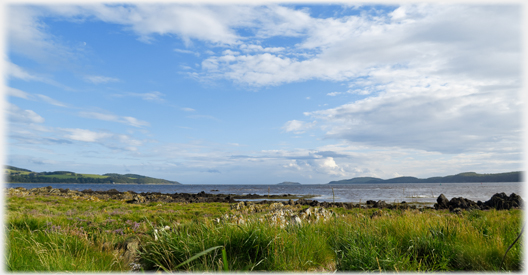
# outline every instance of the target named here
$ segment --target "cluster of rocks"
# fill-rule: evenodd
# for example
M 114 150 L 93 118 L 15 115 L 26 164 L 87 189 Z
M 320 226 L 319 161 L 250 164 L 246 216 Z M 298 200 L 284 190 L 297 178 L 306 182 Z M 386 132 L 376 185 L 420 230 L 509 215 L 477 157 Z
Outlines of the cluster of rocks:
M 449 200 L 442 194 L 437 198 L 437 203 L 435 203 L 434 208 L 438 210 L 443 209 L 448 209 L 452 212 L 459 212 L 462 210 L 486 210 L 491 209 L 504 210 L 508 210 L 514 208 L 520 208 L 523 206 L 523 202 L 522 198 L 518 194 L 512 193 L 509 197 L 504 193 L 496 193 L 489 200 L 484 202 L 480 201 L 475 202 L 471 200 L 464 198 L 460 197 L 456 197 Z
M 407 204 L 406 202 L 390 204 L 385 202 L 381 200 L 377 201 L 370 200 L 366 201 L 366 204 L 341 202 L 328 202 L 326 201 L 320 202 L 316 200 L 310 200 L 301 198 L 295 201 L 291 200 L 288 201 L 287 204 L 294 205 L 298 205 L 316 207 L 331 208 L 333 207 L 349 209 L 356 208 L 376 208 L 399 209 L 415 209 L 418 207 L 415 205 Z M 266 201 L 260 202 L 265 203 Z
M 89 189 L 81 191 L 58 188 L 44 187 L 28 189 L 22 187 L 5 189 L 8 195 L 24 196 L 35 195 L 51 195 L 62 196 L 80 200 L 98 201 L 111 199 L 125 201 L 129 203 L 140 204 L 154 202 L 199 203 L 218 202 L 237 203 L 237 200 L 252 199 L 260 201 L 246 205 L 247 202 L 242 202 L 234 205 L 233 207 L 244 208 L 246 212 L 258 212 L 266 208 L 266 205 L 272 205 L 277 204 L 276 201 L 269 201 L 265 199 L 276 198 L 282 199 L 295 196 L 288 194 L 267 196 L 254 194 L 240 195 L 210 194 L 203 191 L 195 194 L 185 193 L 164 194 L 159 192 L 147 192 L 137 193 L 132 191 L 122 192 L 115 189 L 111 189 L 106 191 L 93 191 Z M 522 207 L 523 202 L 520 196 L 514 193 L 508 196 L 504 193 L 497 193 L 492 196 L 490 200 L 483 202 L 479 201 L 475 202 L 465 198 L 459 197 L 453 198 L 449 200 L 442 194 L 438 197 L 437 202 L 434 206 L 434 210 L 447 209 L 451 211 L 479 209 L 482 210 L 493 209 L 502 210 Z M 281 206 L 303 206 L 329 208 L 335 207 L 349 209 L 356 208 L 417 209 L 416 205 L 409 204 L 405 202 L 389 204 L 384 201 L 367 200 L 365 204 L 341 202 L 320 202 L 316 200 L 311 200 L 303 198 L 295 200 L 291 199 L 286 202 L 278 202 Z
M 241 202 L 231 205 L 232 214 L 224 214 L 221 218 L 217 218 L 213 220 L 216 223 L 228 223 L 243 224 L 253 222 L 267 223 L 274 226 L 278 226 L 282 228 L 293 225 L 297 226 L 301 226 L 305 223 L 327 222 L 332 217 L 337 217 L 333 211 L 320 207 L 311 207 L 302 209 L 300 205 L 291 204 L 292 199 L 289 203 L 276 202 L 268 205 L 262 204 L 256 204 L 252 202 Z M 262 213 L 264 214 L 257 216 L 247 214 Z

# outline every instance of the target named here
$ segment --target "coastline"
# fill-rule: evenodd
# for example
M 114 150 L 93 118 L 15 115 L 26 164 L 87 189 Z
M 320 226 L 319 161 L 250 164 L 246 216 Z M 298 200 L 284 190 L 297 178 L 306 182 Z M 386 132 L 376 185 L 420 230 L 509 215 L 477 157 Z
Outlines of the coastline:
M 22 187 L 12 188 L 6 188 L 6 194 L 12 196 L 51 195 L 84 200 L 117 200 L 124 201 L 128 203 L 139 204 L 156 202 L 173 203 L 202 203 L 221 202 L 225 203 L 248 202 L 259 204 L 263 204 L 280 203 L 284 205 L 297 205 L 315 207 L 324 207 L 326 208 L 335 207 L 347 209 L 358 208 L 362 208 L 415 209 L 420 208 L 437 209 L 448 209 L 452 212 L 457 212 L 463 210 L 484 210 L 495 209 L 499 210 L 517 208 L 523 207 L 523 199 L 518 195 L 513 193 L 508 196 L 504 193 L 496 193 L 488 200 L 483 202 L 479 200 L 477 202 L 461 197 L 455 197 L 449 200 L 442 194 L 438 197 L 435 204 L 431 208 L 430 204 L 401 202 L 388 203 L 382 200 L 368 200 L 364 203 L 342 202 L 332 202 L 313 200 L 309 199 L 318 195 L 294 195 L 290 194 L 272 195 L 267 195 L 249 194 L 245 195 L 235 194 L 213 194 L 202 191 L 196 194 L 188 193 L 177 193 L 145 192 L 137 193 L 133 191 L 120 191 L 113 189 L 102 191 L 93 191 L 89 189 L 81 191 L 59 188 L 46 187 L 27 189 Z

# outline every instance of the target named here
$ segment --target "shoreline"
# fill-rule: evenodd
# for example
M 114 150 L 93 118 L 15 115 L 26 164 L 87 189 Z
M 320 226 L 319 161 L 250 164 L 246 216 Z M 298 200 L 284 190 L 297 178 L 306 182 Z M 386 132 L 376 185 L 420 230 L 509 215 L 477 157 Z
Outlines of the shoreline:
M 48 186 L 44 187 L 27 189 L 23 187 L 9 188 L 4 188 L 7 195 L 23 196 L 40 195 L 48 196 L 53 195 L 67 197 L 75 199 L 96 201 L 113 199 L 123 201 L 134 204 L 143 204 L 155 202 L 176 203 L 206 203 L 217 202 L 230 203 L 249 202 L 257 204 L 262 204 L 281 203 L 284 205 L 297 205 L 315 207 L 322 207 L 326 208 L 335 207 L 347 209 L 358 208 L 365 208 L 412 209 L 423 208 L 440 210 L 447 209 L 451 212 L 458 212 L 462 210 L 484 210 L 495 209 L 499 210 L 517 208 L 522 208 L 523 204 L 522 198 L 518 195 L 513 193 L 509 196 L 504 193 L 496 193 L 488 200 L 484 202 L 480 201 L 475 202 L 465 198 L 459 197 L 455 197 L 450 200 L 441 194 L 431 208 L 431 203 L 413 202 L 408 202 L 404 201 L 391 203 L 387 203 L 382 200 L 368 200 L 364 203 L 344 202 L 333 202 L 310 200 L 319 195 L 294 195 L 290 194 L 272 195 L 267 195 L 249 194 L 245 195 L 229 194 L 213 194 L 202 191 L 198 193 L 177 193 L 145 192 L 137 193 L 133 191 L 120 191 L 113 189 L 102 191 L 93 191 L 90 189 L 79 191 Z M 218 190 L 210 190 L 214 192 Z

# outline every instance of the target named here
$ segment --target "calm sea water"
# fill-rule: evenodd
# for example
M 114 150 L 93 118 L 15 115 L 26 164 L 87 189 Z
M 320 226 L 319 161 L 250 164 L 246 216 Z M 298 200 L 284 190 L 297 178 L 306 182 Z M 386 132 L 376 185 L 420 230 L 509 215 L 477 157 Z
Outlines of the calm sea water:
M 38 187 L 52 186 L 54 188 L 65 188 L 81 191 L 87 189 L 103 191 L 113 189 L 120 191 L 148 192 L 175 193 L 198 193 L 202 191 L 209 193 L 234 194 L 255 194 L 264 195 L 271 194 L 316 195 L 315 200 L 321 201 L 352 202 L 356 203 L 371 200 L 383 200 L 389 203 L 405 201 L 434 204 L 438 195 L 443 194 L 449 199 L 456 197 L 463 197 L 475 201 L 479 200 L 484 201 L 489 200 L 493 194 L 503 192 L 509 195 L 514 192 L 524 198 L 522 190 L 522 182 L 502 182 L 500 183 L 436 183 L 378 184 L 316 185 L 294 185 L 290 186 L 282 185 L 137 185 L 107 184 L 80 184 L 18 183 L 6 184 L 6 187 L 23 187 L 28 189 Z

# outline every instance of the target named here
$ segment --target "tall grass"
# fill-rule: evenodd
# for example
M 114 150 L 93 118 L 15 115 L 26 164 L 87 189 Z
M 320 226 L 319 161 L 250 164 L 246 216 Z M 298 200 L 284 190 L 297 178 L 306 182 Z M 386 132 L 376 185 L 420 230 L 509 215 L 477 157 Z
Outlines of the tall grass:
M 58 231 L 29 230 L 29 225 L 27 229 L 15 228 L 8 229 L 8 239 L 6 263 L 7 271 L 90 271 L 94 272 L 105 271 L 123 271 L 129 269 L 123 262 L 118 259 L 116 254 L 102 251 L 96 247 L 92 246 L 89 241 L 81 236 L 77 236 Z
M 6 262 L 8 271 L 129 271 L 129 261 L 121 257 L 120 244 L 131 237 L 140 240 L 139 262 L 144 270 L 192 271 L 332 271 L 518 271 L 523 269 L 523 237 L 508 252 L 502 267 L 500 263 L 508 247 L 517 237 L 521 229 L 522 210 L 496 211 L 464 211 L 459 215 L 445 211 L 423 210 L 383 210 L 381 215 L 370 217 L 376 209 L 333 209 L 338 214 L 325 221 L 282 226 L 272 224 L 259 213 L 245 215 L 246 223 L 231 223 L 227 220 L 217 223 L 211 221 L 233 211 L 228 204 L 158 204 L 134 205 L 118 201 L 84 202 L 58 197 L 13 197 L 7 199 L 6 242 Z
M 446 213 L 407 211 L 377 218 L 349 216 L 339 218 L 334 222 L 293 226 L 282 228 L 258 222 L 251 222 L 245 225 L 225 224 L 221 225 L 205 224 L 190 224 L 176 229 L 172 232 L 164 232 L 160 241 L 148 243 L 142 256 L 147 268 L 160 268 L 168 270 L 208 271 L 221 270 L 223 262 L 219 251 L 213 251 L 199 260 L 178 266 L 181 262 L 211 247 L 223 247 L 227 252 L 230 270 L 311 271 L 337 270 L 346 271 L 485 271 L 499 271 L 501 260 L 509 244 L 513 242 L 519 232 L 519 217 L 511 212 L 494 210 L 487 212 L 467 213 L 463 216 Z M 521 244 L 517 244 L 516 249 L 509 252 L 502 270 L 520 270 L 522 266 Z
M 222 225 L 204 224 L 193 223 L 178 227 L 173 232 L 167 231 L 160 231 L 160 238 L 156 241 L 151 242 L 144 248 L 142 259 L 146 269 L 152 269 L 198 271 L 206 270 L 213 271 L 223 270 L 225 263 L 230 270 L 257 271 L 261 270 L 282 271 L 319 270 L 329 267 L 333 269 L 334 253 L 328 245 L 328 236 L 321 227 L 315 226 L 298 227 L 294 226 L 283 228 L 268 225 L 263 223 L 252 222 L 244 225 L 226 224 Z M 224 262 L 221 252 L 222 249 L 213 250 L 192 262 L 182 265 L 185 260 L 212 247 L 222 247 L 225 251 L 228 263 Z

